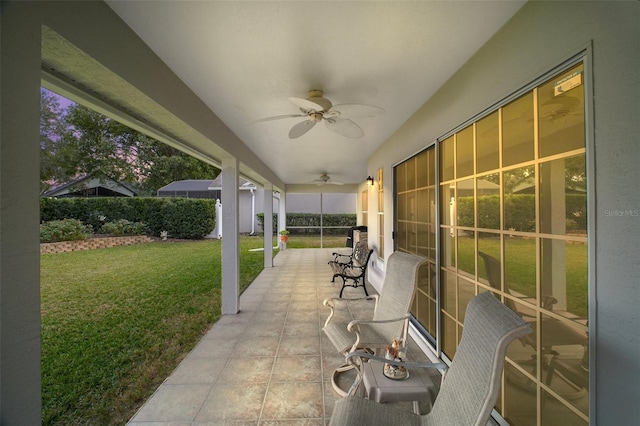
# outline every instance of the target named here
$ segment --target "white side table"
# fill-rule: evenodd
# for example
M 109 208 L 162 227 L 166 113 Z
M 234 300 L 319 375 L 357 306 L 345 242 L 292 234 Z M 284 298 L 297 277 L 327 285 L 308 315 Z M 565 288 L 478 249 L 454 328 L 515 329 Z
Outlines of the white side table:
M 371 361 L 363 363 L 363 381 L 366 397 L 377 402 L 413 401 L 414 413 L 421 415 L 419 403 L 421 401 L 427 402 L 430 408 L 437 394 L 437 388 L 427 368 L 414 368 L 409 370 L 409 376 L 407 379 L 397 380 L 387 378 L 383 373 L 383 363 L 378 361 Z

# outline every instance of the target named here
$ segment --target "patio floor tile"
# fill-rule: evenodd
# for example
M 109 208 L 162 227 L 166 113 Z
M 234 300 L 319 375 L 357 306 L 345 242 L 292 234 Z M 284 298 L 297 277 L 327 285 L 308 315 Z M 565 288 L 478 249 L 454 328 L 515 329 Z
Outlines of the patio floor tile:
M 274 259 L 274 267 L 263 270 L 240 298 L 240 313 L 236 315 L 224 315 L 205 335 L 194 349 L 146 402 L 129 422 L 128 426 L 184 426 L 188 425 L 245 426 L 327 426 L 334 403 L 339 397 L 333 389 L 330 381 L 333 370 L 344 362 L 344 358 L 338 354 L 321 330 L 330 310 L 321 304 L 324 298 L 337 298 L 342 284 L 330 283 L 331 271 L 327 263 L 335 249 L 291 249 L 280 252 Z M 354 304 L 334 318 L 346 323 L 355 318 L 371 317 L 374 302 L 365 300 Z M 352 289 L 347 288 L 344 297 L 364 297 L 362 288 Z M 353 377 L 340 377 L 339 385 L 347 389 Z M 371 294 L 375 291 L 368 285 Z

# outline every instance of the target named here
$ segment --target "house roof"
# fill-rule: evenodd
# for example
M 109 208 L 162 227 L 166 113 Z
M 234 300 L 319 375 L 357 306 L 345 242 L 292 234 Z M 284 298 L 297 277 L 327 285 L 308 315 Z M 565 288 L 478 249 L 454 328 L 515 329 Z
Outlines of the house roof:
M 124 183 L 116 181 L 107 177 L 97 177 L 89 175 L 85 175 L 53 188 L 40 196 L 45 197 L 54 197 L 70 193 L 84 189 L 99 187 L 105 187 L 112 191 L 120 193 L 127 196 L 133 196 L 137 195 L 137 191 L 132 188 L 128 185 Z
M 158 192 L 175 191 L 207 191 L 211 188 L 209 188 L 214 181 L 212 180 L 178 180 L 170 183 L 159 189 L 158 188 Z
M 215 180 L 185 180 L 175 181 L 159 189 L 158 192 L 189 191 L 199 191 L 220 190 L 222 183 L 222 177 L 220 174 Z M 247 188 L 255 189 L 255 185 L 242 177 L 239 179 L 240 189 Z

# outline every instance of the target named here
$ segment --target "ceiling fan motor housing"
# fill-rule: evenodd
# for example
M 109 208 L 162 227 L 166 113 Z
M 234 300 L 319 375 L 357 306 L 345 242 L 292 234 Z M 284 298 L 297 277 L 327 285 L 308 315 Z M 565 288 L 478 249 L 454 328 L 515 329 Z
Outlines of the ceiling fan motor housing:
M 321 106 L 323 111 L 327 111 L 332 108 L 332 103 L 327 99 L 323 97 L 323 90 L 309 90 L 307 100 L 308 100 L 317 104 Z

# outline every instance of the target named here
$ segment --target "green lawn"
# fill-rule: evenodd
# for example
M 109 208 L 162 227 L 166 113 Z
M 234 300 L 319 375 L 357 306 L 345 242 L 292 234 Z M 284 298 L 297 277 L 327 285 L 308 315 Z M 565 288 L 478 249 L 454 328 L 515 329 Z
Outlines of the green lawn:
M 287 244 L 287 248 L 320 248 L 320 235 L 289 235 L 289 239 Z M 324 235 L 322 239 L 322 244 L 323 248 L 338 248 L 345 247 L 346 243 L 346 235 Z
M 514 238 L 505 240 L 506 263 L 505 267 L 509 288 L 514 292 L 531 297 L 535 297 L 536 287 L 536 245 L 534 239 Z M 588 313 L 588 291 L 587 270 L 588 258 L 587 244 L 565 244 L 566 256 L 566 268 L 565 272 L 567 305 L 567 310 L 580 317 L 586 317 Z M 470 238 L 458 238 L 458 264 L 459 268 L 472 274 L 475 269 L 475 257 L 474 240 Z M 498 258 L 500 257 L 500 239 L 480 239 L 481 246 L 480 250 Z M 481 261 L 479 267 L 479 277 L 486 278 L 484 265 Z
M 220 272 L 220 240 L 207 240 L 191 242 L 165 242 L 87 251 L 41 255 L 42 356 L 43 424 L 49 425 L 124 424 L 193 347 L 205 332 L 220 316 L 221 293 Z M 263 268 L 263 251 L 249 252 L 250 248 L 262 247 L 262 237 L 243 237 L 240 242 L 241 288 L 245 289 Z

